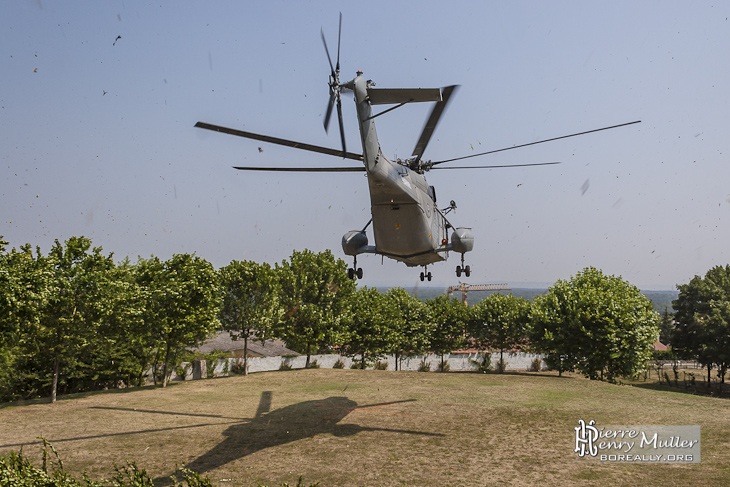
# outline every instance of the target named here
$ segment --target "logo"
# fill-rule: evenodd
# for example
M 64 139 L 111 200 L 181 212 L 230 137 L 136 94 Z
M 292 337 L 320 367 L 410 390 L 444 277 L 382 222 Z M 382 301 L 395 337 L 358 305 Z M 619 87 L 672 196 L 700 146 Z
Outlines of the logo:
M 598 429 L 594 427 L 595 421 L 591 420 L 588 425 L 581 419 L 578 427 L 575 427 L 576 437 L 576 443 L 575 452 L 579 454 L 579 457 L 584 457 L 587 453 L 594 457 L 597 455 L 598 450 L 595 443 L 599 436 Z
M 700 434 L 700 425 L 676 425 L 598 426 L 593 419 L 587 423 L 581 419 L 578 426 L 574 428 L 575 434 L 575 452 L 579 457 L 608 462 L 622 463 L 626 462 L 637 463 L 700 463 L 701 457 Z

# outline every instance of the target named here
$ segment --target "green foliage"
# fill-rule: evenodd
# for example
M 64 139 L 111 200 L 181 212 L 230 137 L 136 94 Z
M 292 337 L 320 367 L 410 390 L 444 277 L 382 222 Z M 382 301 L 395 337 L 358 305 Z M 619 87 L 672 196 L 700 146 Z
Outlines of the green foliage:
M 388 365 L 389 365 L 387 361 L 376 361 L 374 368 L 376 370 L 388 370 Z
M 431 338 L 431 348 L 433 352 L 441 355 L 441 362 L 444 363 L 444 355 L 460 348 L 465 344 L 465 334 L 466 328 L 470 320 L 470 313 L 469 308 L 456 298 L 450 298 L 444 295 L 440 295 L 426 302 L 430 310 L 430 315 L 434 326 Z
M 91 248 L 90 240 L 83 237 L 73 237 L 62 245 L 56 241 L 48 256 L 43 256 L 38 249 L 33 253 L 29 244 L 0 256 L 0 341 L 3 345 L 0 362 L 12 369 L 0 373 L 0 399 L 9 400 L 50 394 L 54 401 L 57 391 L 68 392 L 138 384 L 145 369 L 145 359 L 140 361 L 138 343 L 133 327 L 139 315 L 138 293 L 129 268 L 125 263 L 115 266 L 111 255 L 103 256 L 100 248 Z
M 674 350 L 670 349 L 668 350 L 652 350 L 651 355 L 651 359 L 657 361 L 665 361 L 676 360 L 676 355 Z
M 418 370 L 420 372 L 430 372 L 431 370 L 431 364 L 427 362 L 425 358 L 420 362 Z
M 479 372 L 484 373 L 488 373 L 492 371 L 491 358 L 491 353 L 487 352 L 484 355 L 481 361 L 480 360 L 470 359 L 473 363 L 477 364 L 479 368 Z
M 206 476 L 202 476 L 198 473 L 190 470 L 183 467 L 177 470 L 177 471 L 174 475 L 170 477 L 171 482 L 170 487 L 214 487 L 211 481 L 206 474 Z M 141 485 L 138 487 L 145 487 L 147 486 Z
M 723 382 L 727 370 L 730 365 L 730 265 L 714 267 L 707 272 L 704 278 L 696 276 L 687 284 L 677 286 L 679 291 L 678 299 L 674 303 L 676 328 L 671 340 L 672 347 L 681 358 L 696 360 L 708 368 L 708 385 L 710 381 L 710 372 L 714 364 L 718 367 L 721 382 Z
M 643 368 L 651 355 L 651 350 L 658 333 L 657 325 L 659 318 L 648 299 L 635 287 L 618 277 L 605 275 L 598 269 L 586 268 L 568 281 L 558 280 L 545 295 L 535 298 L 531 316 L 532 325 L 531 340 L 536 351 L 545 353 L 548 366 L 561 372 L 577 368 L 588 378 L 613 381 L 618 377 L 630 377 Z
M 150 341 L 156 345 L 163 362 L 163 387 L 167 386 L 168 368 L 186 348 L 198 345 L 220 326 L 217 318 L 220 301 L 219 286 L 217 274 L 210 263 L 196 256 L 188 254 L 176 254 L 170 259 L 164 262 L 155 257 L 146 260 L 140 259 L 137 272 L 137 281 L 144 290 L 144 306 L 142 314 Z
M 247 375 L 247 371 L 246 370 L 247 366 L 243 363 L 239 361 L 235 361 L 232 366 L 229 367 L 229 370 L 230 374 L 235 375 Z
M 659 341 L 663 344 L 667 345 L 671 343 L 671 339 L 675 329 L 674 317 L 674 313 L 670 313 L 666 307 L 661 315 L 661 320 L 658 326 L 659 328 Z
M 53 446 L 43 438 L 42 463 L 41 467 L 36 467 L 31 460 L 23 455 L 22 450 L 18 453 L 14 451 L 0 457 L 0 486 L 7 487 L 154 487 L 154 482 L 144 469 L 140 468 L 133 462 L 128 462 L 123 466 L 114 465 L 115 475 L 108 481 L 103 480 L 97 481 L 91 481 L 85 471 L 82 475 L 81 482 L 65 471 L 62 460 Z M 201 477 L 198 473 L 182 468 L 171 477 L 170 487 L 212 487 L 212 483 L 207 476 Z
M 301 252 L 294 251 L 288 262 L 284 261 L 276 267 L 281 287 L 281 305 L 283 313 L 278 334 L 288 345 L 296 350 L 305 352 L 307 356 L 306 364 L 309 364 L 312 351 L 318 351 L 344 342 L 347 322 L 350 316 L 350 302 L 355 290 L 355 284 L 347 275 L 347 265 L 342 259 L 335 259 L 331 251 L 315 253 L 305 250 Z
M 438 364 L 437 369 L 440 372 L 448 372 L 450 369 L 450 365 L 448 361 L 449 360 L 443 361 L 443 360 Z
M 479 349 L 488 351 L 499 350 L 500 354 L 500 362 L 504 362 L 503 351 L 518 352 L 527 347 L 527 326 L 529 319 L 531 304 L 528 300 L 511 295 L 505 295 L 498 293 L 494 293 L 485 298 L 471 309 L 471 319 L 469 323 L 469 332 Z M 504 368 L 497 367 L 498 372 L 503 372 Z
M 506 363 L 502 356 L 500 358 L 495 366 L 495 371 L 499 373 L 504 373 L 506 369 Z
M 395 313 L 390 324 L 390 331 L 385 349 L 386 353 L 392 353 L 395 357 L 395 367 L 398 371 L 400 357 L 409 357 L 428 352 L 431 342 L 431 336 L 435 327 L 430 315 L 430 308 L 419 299 L 411 296 L 402 288 L 391 288 L 386 295 L 389 306 L 394 308 Z
M 283 371 L 285 371 L 292 370 L 292 366 L 289 364 L 285 362 L 282 362 L 278 370 Z
M 219 270 L 221 290 L 223 297 L 219 316 L 223 329 L 229 331 L 233 339 L 244 339 L 244 363 L 248 362 L 248 339 L 255 338 L 264 341 L 272 336 L 280 316 L 279 297 L 279 285 L 276 273 L 268 264 L 260 264 L 250 261 L 234 261 Z
M 351 305 L 352 315 L 348 330 L 347 340 L 343 347 L 343 352 L 351 357 L 358 356 L 358 362 L 363 369 L 369 366 L 387 351 L 391 344 L 398 313 L 391 300 L 374 288 L 363 287 L 357 290 Z
M 314 360 L 312 360 L 307 368 L 313 369 L 317 369 L 321 367 L 320 366 L 316 359 Z
M 132 487 L 155 487 L 152 478 L 147 473 L 145 469 L 141 469 L 137 467 L 136 463 L 132 462 L 128 462 L 125 466 L 121 466 L 114 465 L 115 474 L 112 478 L 112 485 L 115 487 L 123 487 L 127 486 Z
M 342 359 L 343 358 L 338 358 L 338 360 L 334 363 L 333 368 L 334 369 L 344 369 L 345 363 Z
M 538 358 L 536 358 L 532 361 L 530 366 L 529 369 L 530 372 L 540 372 L 542 368 L 542 359 Z

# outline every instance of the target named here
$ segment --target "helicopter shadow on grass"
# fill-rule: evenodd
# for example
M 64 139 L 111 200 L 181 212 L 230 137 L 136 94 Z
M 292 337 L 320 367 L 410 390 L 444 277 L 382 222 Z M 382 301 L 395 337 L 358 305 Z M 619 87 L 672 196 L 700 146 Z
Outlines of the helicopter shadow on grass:
M 329 397 L 325 399 L 301 402 L 268 412 L 271 404 L 272 393 L 267 391 L 262 393 L 259 406 L 254 418 L 231 426 L 223 433 L 225 439 L 209 451 L 187 464 L 185 468 L 203 475 L 222 466 L 259 451 L 322 434 L 329 434 L 339 437 L 351 436 L 363 431 L 379 431 L 404 434 L 411 434 L 440 437 L 445 434 L 410 430 L 364 427 L 354 424 L 339 424 L 352 411 L 415 401 L 415 399 L 360 406 L 354 401 L 346 397 Z M 154 485 L 168 485 L 169 479 L 157 478 Z

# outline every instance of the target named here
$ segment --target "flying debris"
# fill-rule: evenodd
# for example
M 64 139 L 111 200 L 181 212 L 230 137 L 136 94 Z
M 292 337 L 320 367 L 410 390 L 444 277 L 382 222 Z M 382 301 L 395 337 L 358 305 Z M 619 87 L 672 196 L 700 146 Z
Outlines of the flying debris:
M 402 262 L 409 267 L 421 266 L 420 281 L 431 280 L 433 275 L 428 270 L 429 265 L 447 260 L 449 251 L 461 254 L 461 264 L 456 267 L 456 275 L 469 277 L 472 269 L 464 263 L 465 254 L 473 249 L 474 235 L 470 227 L 456 226 L 445 216 L 456 209 L 455 201 L 442 210 L 438 208 L 435 188 L 427 183 L 425 173 L 433 169 L 474 169 L 555 165 L 561 162 L 538 162 L 510 165 L 457 166 L 444 167 L 440 165 L 466 159 L 639 123 L 636 121 L 439 161 L 423 160 L 423 156 L 442 115 L 458 86 L 454 85 L 438 88 L 375 88 L 375 83 L 358 70 L 353 79 L 344 82 L 340 78 L 340 54 L 342 18 L 340 14 L 336 61 L 334 65 L 322 28 L 321 37 L 331 70 L 328 82 L 329 97 L 324 119 L 324 128 L 327 133 L 333 110 L 336 105 L 341 148 L 335 149 L 215 125 L 199 121 L 195 126 L 199 128 L 337 157 L 350 161 L 358 161 L 356 165 L 312 167 L 234 167 L 238 170 L 288 172 L 363 172 L 367 174 L 371 206 L 371 218 L 363 227 L 347 232 L 341 242 L 344 253 L 354 259 L 353 267 L 348 270 L 350 278 L 363 278 L 363 270 L 357 267 L 357 256 L 361 254 L 376 254 Z M 390 160 L 382 152 L 373 120 L 409 103 L 434 103 L 410 158 Z M 356 153 L 347 151 L 340 94 L 344 91 L 353 92 L 362 144 L 362 152 Z M 375 246 L 370 244 L 365 231 L 372 225 Z M 378 113 L 372 113 L 376 105 L 393 105 Z

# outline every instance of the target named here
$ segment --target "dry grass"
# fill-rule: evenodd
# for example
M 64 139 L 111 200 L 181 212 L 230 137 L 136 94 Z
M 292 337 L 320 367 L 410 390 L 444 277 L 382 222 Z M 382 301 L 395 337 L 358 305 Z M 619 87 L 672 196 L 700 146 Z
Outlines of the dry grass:
M 321 481 L 322 486 L 337 486 L 590 485 L 730 485 L 730 400 L 594 382 L 575 376 L 560 378 L 547 373 L 492 375 L 313 369 L 182 383 L 168 388 L 92 394 L 63 398 L 55 405 L 36 403 L 0 408 L 0 454 L 24 445 L 25 454 L 38 455 L 37 437 L 44 436 L 55 444 L 69 471 L 89 470 L 92 478 L 108 477 L 114 462 L 135 461 L 163 482 L 178 463 L 208 474 L 215 485 L 242 485 L 294 483 L 300 474 L 308 481 Z M 594 419 L 600 424 L 698 424 L 702 426 L 702 463 L 690 465 L 607 465 L 578 458 L 574 452 L 574 430 L 579 419 Z

